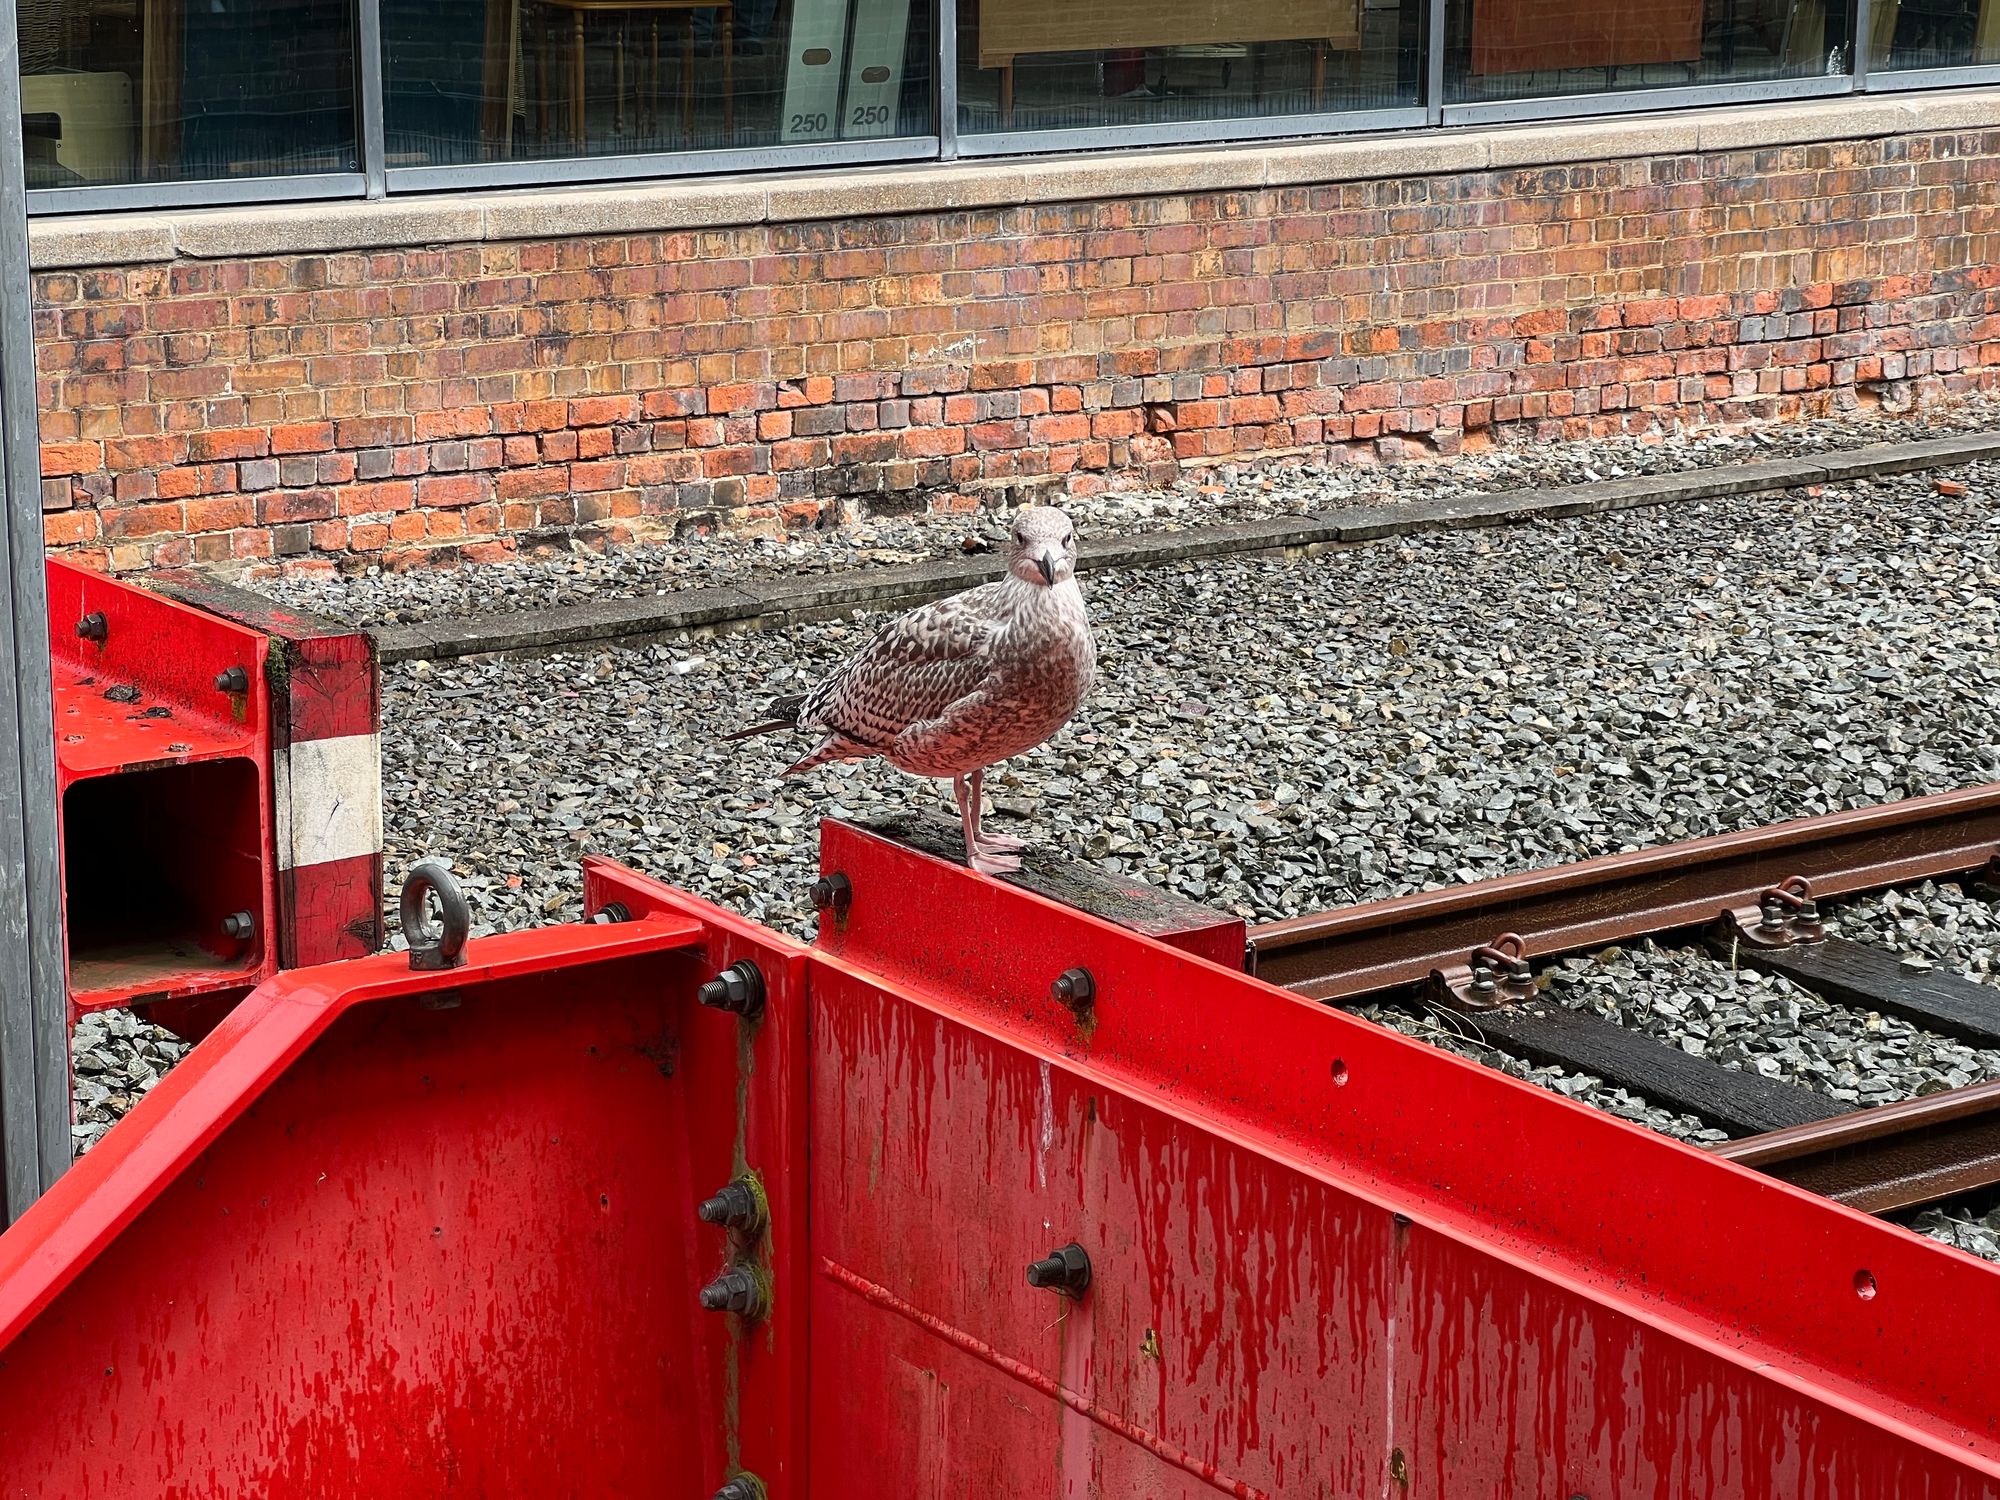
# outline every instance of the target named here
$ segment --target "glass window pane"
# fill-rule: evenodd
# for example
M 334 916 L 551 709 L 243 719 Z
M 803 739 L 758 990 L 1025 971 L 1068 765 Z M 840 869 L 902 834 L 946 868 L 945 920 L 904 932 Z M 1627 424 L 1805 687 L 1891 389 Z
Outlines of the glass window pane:
M 542 158 L 738 149 L 934 134 L 931 9 L 925 0 L 746 0 L 733 6 L 670 0 L 382 0 L 389 168 Z
M 2000 63 L 2000 0 L 1873 0 L 1871 27 L 1871 69 L 1920 69 Z
M 1446 98 L 1452 102 L 1486 101 L 1845 74 L 1852 63 L 1847 5 L 1837 0 L 1449 0 L 1447 11 Z
M 1057 130 L 1348 112 L 1418 104 L 1421 85 L 1423 0 L 956 0 L 960 62 L 960 131 L 969 134 L 1019 130 Z
M 358 171 L 353 100 L 352 0 L 17 0 L 28 186 L 32 188 Z

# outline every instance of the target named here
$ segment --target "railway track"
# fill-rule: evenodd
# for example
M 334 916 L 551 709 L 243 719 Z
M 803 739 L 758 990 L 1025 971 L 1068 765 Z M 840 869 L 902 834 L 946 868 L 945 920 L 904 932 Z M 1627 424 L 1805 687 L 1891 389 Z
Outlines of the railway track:
M 1953 971 L 1954 965 L 1991 976 L 2000 923 L 1985 900 L 2000 893 L 2000 783 L 1330 911 L 1251 929 L 1248 962 L 1264 979 L 1515 1072 L 1857 1209 L 1903 1220 L 1940 1206 L 1975 1215 L 2000 1203 L 2000 987 Z M 1877 894 L 1929 883 L 1965 928 L 1945 940 L 1926 929 L 1928 905 Z

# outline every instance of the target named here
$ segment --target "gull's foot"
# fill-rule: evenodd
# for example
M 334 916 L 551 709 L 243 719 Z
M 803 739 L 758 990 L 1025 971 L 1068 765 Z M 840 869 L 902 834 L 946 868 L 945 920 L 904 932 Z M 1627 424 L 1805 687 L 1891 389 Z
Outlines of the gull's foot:
M 973 854 L 968 862 L 970 868 L 981 873 L 993 875 L 1017 872 L 1022 865 L 1019 855 L 1007 853 L 989 853 L 982 850 Z
M 979 840 L 979 849 L 984 852 L 1010 853 L 1027 849 L 1027 841 L 1007 835 L 982 831 Z

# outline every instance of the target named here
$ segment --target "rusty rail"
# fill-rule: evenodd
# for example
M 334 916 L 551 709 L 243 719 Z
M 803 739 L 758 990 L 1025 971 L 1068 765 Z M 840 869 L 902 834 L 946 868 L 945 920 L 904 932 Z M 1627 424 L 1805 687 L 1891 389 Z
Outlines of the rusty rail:
M 1252 928 L 1249 961 L 1259 977 L 1314 999 L 1342 1004 L 1462 971 L 1469 953 L 1504 932 L 1520 935 L 1522 952 L 1542 960 L 1623 940 L 1706 926 L 1728 909 L 1753 906 L 1762 891 L 1803 875 L 1817 897 L 1850 894 L 1981 869 L 2000 849 L 2000 782 L 1350 907 Z M 1712 1147 L 1713 1153 L 1866 1212 L 1893 1213 L 2000 1185 L 2000 1081 L 1768 1130 Z M 1542 1014 L 1531 1005 L 1479 1011 L 1476 1020 L 1514 1050 L 1600 1075 L 1739 1128 L 1772 1117 L 1772 1100 L 1795 1091 L 1674 1054 L 1669 1060 L 1710 1087 L 1699 1103 L 1662 1071 L 1659 1044 L 1594 1016 L 1557 1015 L 1576 1035 L 1514 1035 Z M 1818 951 L 1781 949 L 1764 956 L 1772 965 L 1820 962 Z M 1879 981 L 1867 996 L 1832 997 L 1896 1012 Z M 1800 1104 L 1826 1102 L 1802 1089 Z
M 1806 876 L 1820 896 L 1842 895 L 1973 870 L 2000 848 L 2000 783 L 1628 853 L 1255 926 L 1249 936 L 1252 969 L 1259 977 L 1313 999 L 1347 1002 L 1373 992 L 1419 983 L 1503 931 L 1519 933 L 1536 959 L 1710 922 L 1725 908 L 1753 903 L 1761 891 L 1790 876 Z
M 1711 1152 L 1871 1214 L 1894 1213 L 2000 1184 L 2000 1081 L 1934 1094 L 1715 1145 Z

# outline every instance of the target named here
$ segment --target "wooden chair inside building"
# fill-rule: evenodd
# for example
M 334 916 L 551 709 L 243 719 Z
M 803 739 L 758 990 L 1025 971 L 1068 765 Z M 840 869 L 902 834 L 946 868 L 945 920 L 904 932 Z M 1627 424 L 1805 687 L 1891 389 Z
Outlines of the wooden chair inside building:
M 531 20 L 537 73 L 537 126 L 544 142 L 550 139 L 550 107 L 557 91 L 558 53 L 566 50 L 568 129 L 572 148 L 580 153 L 586 148 L 588 99 L 586 43 L 594 24 L 601 19 L 612 22 L 613 70 L 613 133 L 622 136 L 628 128 L 627 101 L 633 104 L 630 124 L 642 133 L 657 129 L 662 98 L 661 27 L 677 12 L 680 18 L 679 90 L 682 137 L 687 145 L 694 141 L 696 11 L 714 11 L 721 56 L 721 90 L 725 139 L 734 136 L 734 12 L 731 0 L 536 0 Z M 629 35 L 635 18 L 644 23 L 636 46 Z
M 1327 52 L 1359 53 L 1361 45 L 1361 0 L 1242 0 L 1186 6 L 1133 0 L 980 0 L 977 15 L 978 67 L 1000 71 L 999 112 L 1003 130 L 1013 124 L 1015 63 L 1020 56 L 1149 50 L 1179 47 L 1300 41 L 1315 45 L 1312 94 L 1316 108 L 1324 96 Z

